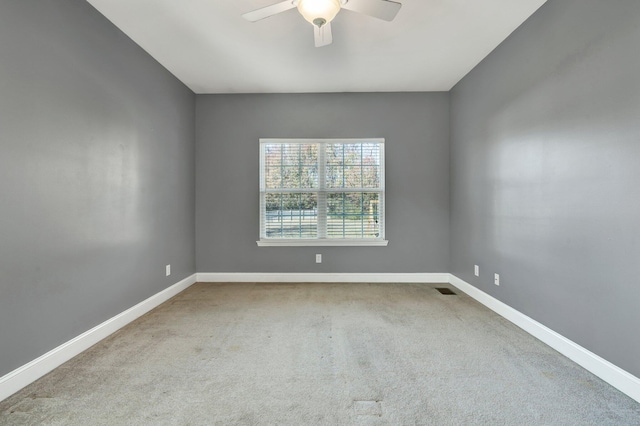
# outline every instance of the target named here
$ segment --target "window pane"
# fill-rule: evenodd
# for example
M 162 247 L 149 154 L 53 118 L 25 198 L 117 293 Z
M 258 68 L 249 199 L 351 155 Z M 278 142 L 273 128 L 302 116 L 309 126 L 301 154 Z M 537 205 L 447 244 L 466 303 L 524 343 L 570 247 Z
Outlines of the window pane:
M 361 188 L 362 182 L 362 168 L 358 166 L 345 166 L 344 171 L 344 188 Z
M 346 192 L 344 193 L 331 193 L 327 195 L 327 238 L 377 238 L 380 236 L 379 215 L 379 193 Z
M 268 238 L 294 238 L 298 239 L 317 238 L 317 197 L 315 193 L 270 193 L 265 195 L 265 207 L 266 213 L 264 222 L 265 230 L 265 236 Z
M 326 187 L 329 188 L 342 188 L 344 180 L 343 173 L 343 168 L 340 164 L 340 166 L 331 165 L 326 167 L 325 177 Z
M 266 188 L 276 188 L 280 187 L 282 180 L 281 171 L 281 167 L 270 167 L 266 166 L 264 172 L 265 184 Z
M 380 149 L 380 145 L 376 143 L 362 143 L 362 165 L 375 165 L 380 166 L 380 160 L 381 154 Z
M 362 164 L 363 144 L 361 143 L 357 143 L 355 144 L 328 144 L 326 158 L 329 165 L 333 164 L 358 165 Z
M 364 166 L 361 168 L 362 174 L 362 188 L 380 188 L 380 165 L 376 166 Z
M 343 154 L 344 152 L 342 144 L 326 144 L 326 151 L 325 156 L 327 165 L 339 165 L 343 164 Z

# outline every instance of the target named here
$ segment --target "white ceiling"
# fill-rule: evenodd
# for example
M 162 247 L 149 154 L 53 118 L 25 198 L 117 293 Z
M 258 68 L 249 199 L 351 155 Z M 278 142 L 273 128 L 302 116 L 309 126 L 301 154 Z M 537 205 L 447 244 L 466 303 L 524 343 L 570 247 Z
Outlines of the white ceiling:
M 547 0 L 399 0 L 403 5 L 395 20 L 387 22 L 342 9 L 332 24 L 334 44 L 315 49 L 312 26 L 294 9 L 252 24 L 241 17 L 243 13 L 275 3 L 280 0 L 86 0 L 196 93 L 278 93 L 323 92 L 448 91 Z

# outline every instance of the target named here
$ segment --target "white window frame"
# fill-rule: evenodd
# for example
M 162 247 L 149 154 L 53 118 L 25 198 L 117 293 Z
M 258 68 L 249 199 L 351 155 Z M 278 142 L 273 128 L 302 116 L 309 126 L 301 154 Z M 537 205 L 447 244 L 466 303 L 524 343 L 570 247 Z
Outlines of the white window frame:
M 280 246 L 387 246 L 388 242 L 385 238 L 385 224 L 386 220 L 385 201 L 386 196 L 385 181 L 385 138 L 331 139 L 286 139 L 260 138 L 260 213 L 260 239 L 256 242 L 259 247 Z M 264 161 L 265 157 L 264 146 L 268 144 L 307 144 L 311 143 L 318 144 L 330 144 L 340 143 L 345 144 L 368 143 L 380 143 L 380 188 L 374 192 L 380 193 L 379 207 L 380 215 L 380 234 L 379 238 L 345 239 L 320 237 L 313 239 L 269 239 L 264 237 L 262 233 L 265 228 L 265 206 L 264 197 L 267 192 L 264 180 Z M 325 167 L 324 150 L 320 150 L 323 154 L 319 154 L 319 171 L 318 188 L 309 192 L 326 192 L 324 179 Z M 322 218 L 318 215 L 318 229 L 326 228 L 326 224 L 322 225 L 322 219 L 326 220 L 326 215 Z M 326 205 L 321 207 L 319 198 L 318 210 L 326 210 Z M 349 192 L 351 188 L 345 188 L 343 192 Z M 361 188 L 354 188 L 355 192 L 359 192 Z

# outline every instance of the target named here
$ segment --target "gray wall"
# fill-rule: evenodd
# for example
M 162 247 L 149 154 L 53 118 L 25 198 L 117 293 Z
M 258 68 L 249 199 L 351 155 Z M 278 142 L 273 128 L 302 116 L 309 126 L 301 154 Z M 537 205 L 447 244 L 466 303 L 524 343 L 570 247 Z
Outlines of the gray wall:
M 449 95 L 445 93 L 380 94 L 198 95 L 196 105 L 196 216 L 197 268 L 199 272 L 448 272 L 449 233 Z M 305 247 L 299 248 L 257 247 L 256 242 L 259 236 L 259 142 L 260 138 L 333 138 L 386 137 L 386 237 L 390 242 L 388 247 Z M 323 264 L 315 264 L 315 253 L 323 253 Z
M 640 323 L 638 265 L 640 258 L 640 59 L 640 3 L 636 0 L 550 0 L 542 8 L 452 90 L 452 212 L 452 273 L 635 375 L 640 377 Z M 501 274 L 501 287 L 492 284 L 494 271 Z M 473 277 L 473 264 L 480 264 L 481 278 Z
M 640 286 L 634 268 L 640 256 L 640 118 L 639 1 L 551 0 L 451 91 L 451 107 L 448 93 L 380 94 L 230 95 L 198 96 L 194 112 L 194 95 L 83 0 L 18 0 L 0 3 L 0 340 L 0 376 L 18 367 L 194 272 L 196 222 L 198 271 L 207 272 L 451 272 L 640 377 L 640 344 L 635 328 L 640 322 Z M 385 137 L 387 141 L 387 248 L 258 248 L 258 139 L 262 137 Z M 502 286 L 492 285 L 492 272 L 501 273 Z M 324 253 L 324 264 L 314 264 L 314 253 Z M 473 263 L 481 266 L 481 278 L 473 277 Z M 172 263 L 172 277 L 163 276 L 166 263 Z
M 0 3 L 0 377 L 194 272 L 194 95 L 83 0 L 10 0 Z M 164 266 L 171 263 L 173 275 L 165 278 Z

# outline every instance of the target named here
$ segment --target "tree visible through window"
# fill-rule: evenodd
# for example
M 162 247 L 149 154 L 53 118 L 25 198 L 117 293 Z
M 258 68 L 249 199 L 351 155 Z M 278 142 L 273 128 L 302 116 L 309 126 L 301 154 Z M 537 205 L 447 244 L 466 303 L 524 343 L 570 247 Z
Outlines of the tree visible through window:
M 270 140 L 261 140 L 261 168 L 260 172 L 261 212 L 261 240 L 384 240 L 384 141 L 380 139 L 364 140 Z

